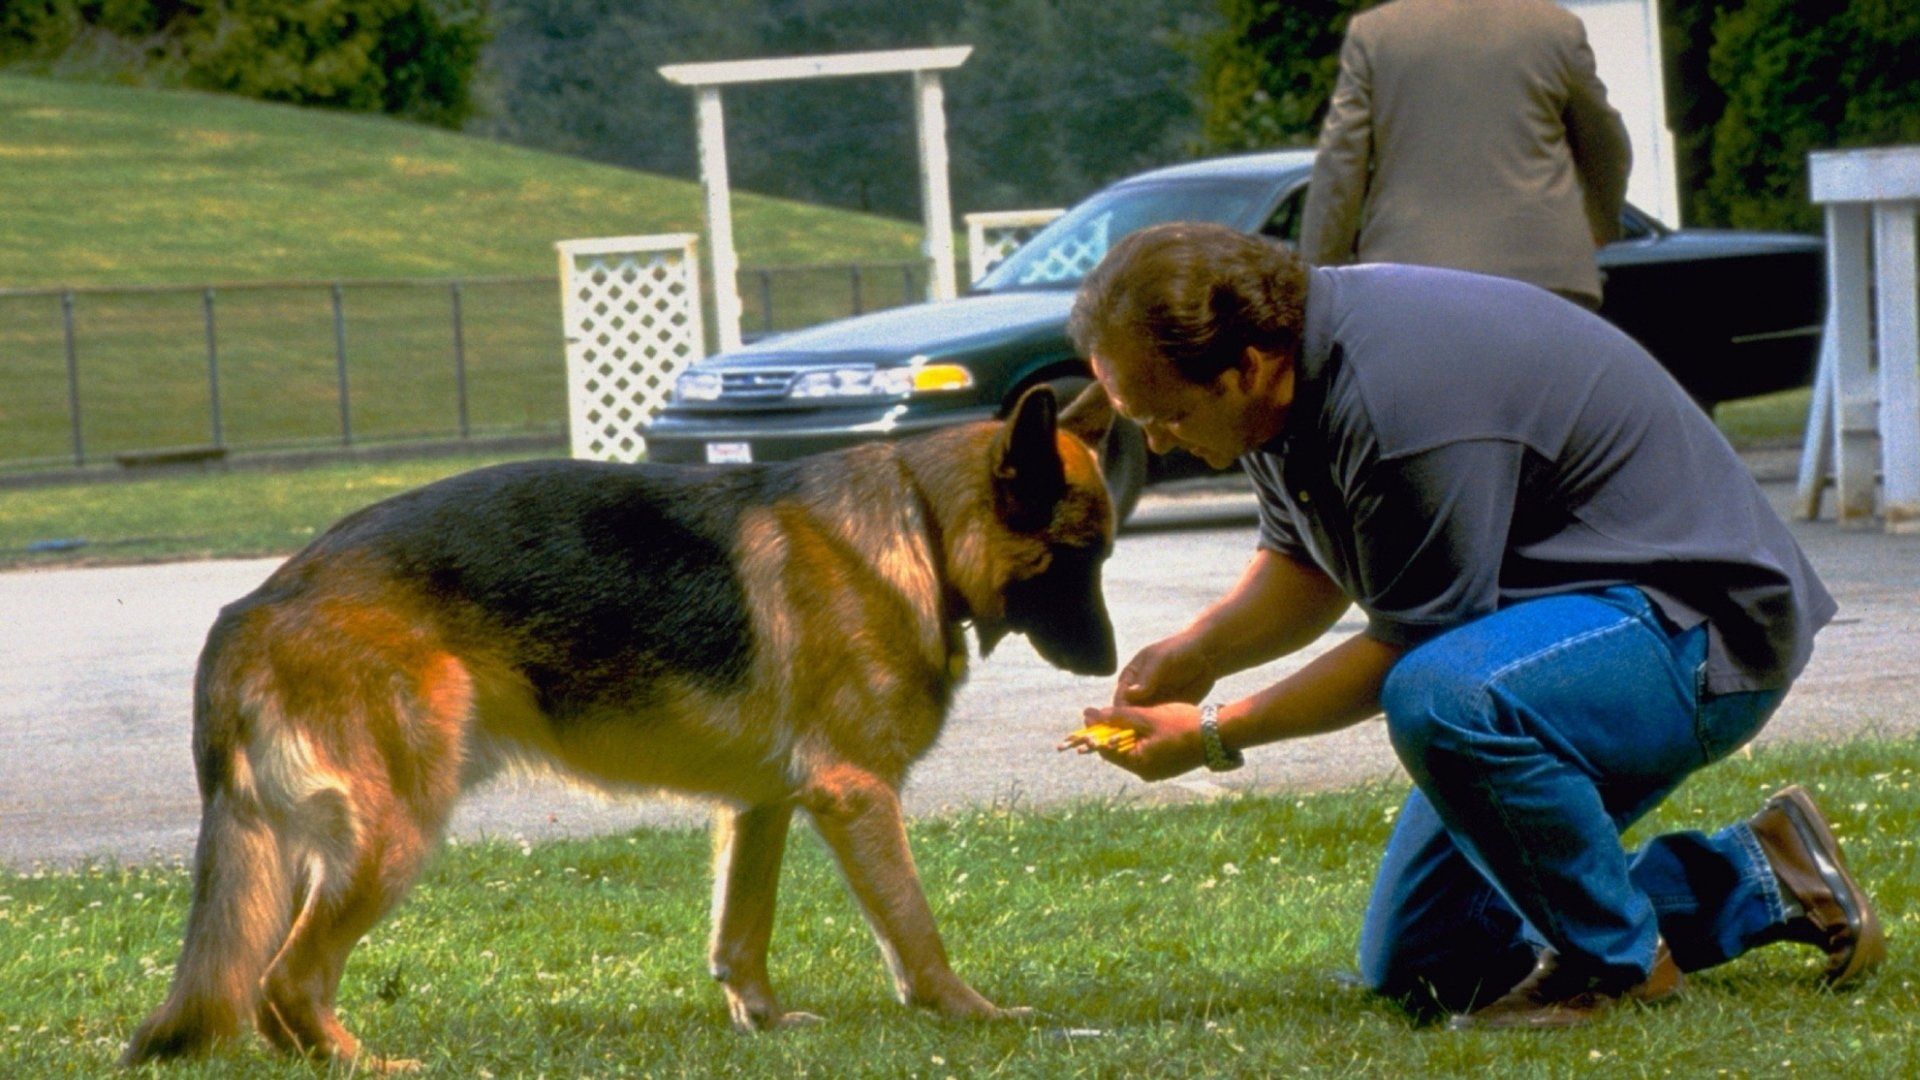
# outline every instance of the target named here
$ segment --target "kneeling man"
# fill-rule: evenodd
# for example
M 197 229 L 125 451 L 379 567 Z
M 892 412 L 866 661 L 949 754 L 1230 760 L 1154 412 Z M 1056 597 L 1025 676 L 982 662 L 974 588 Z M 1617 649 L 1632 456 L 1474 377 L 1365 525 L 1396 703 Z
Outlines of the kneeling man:
M 1223 227 L 1176 223 L 1125 238 L 1082 285 L 1071 330 L 1118 409 L 1143 427 L 1152 449 L 1182 448 L 1221 468 L 1238 458 L 1253 479 L 1261 511 L 1258 548 L 1238 584 L 1180 631 L 1143 649 L 1122 672 L 1112 706 L 1087 715 L 1136 733 L 1113 748 L 1076 734 L 1067 741 L 1150 780 L 1236 765 L 1247 746 L 1338 729 L 1384 712 L 1393 748 L 1415 782 L 1385 854 L 1360 933 L 1360 973 L 1370 987 L 1476 1028 L 1572 1026 L 1624 1001 L 1661 999 L 1680 989 L 1683 976 L 1769 942 L 1796 939 L 1825 949 L 1831 983 L 1857 976 L 1884 955 L 1882 932 L 1818 810 L 1798 786 L 1777 794 L 1752 818 L 1711 833 L 1668 833 L 1629 854 L 1619 834 L 1691 774 L 1750 740 L 1780 704 L 1836 606 L 1741 462 L 1706 416 L 1640 346 L 1603 320 L 1534 286 L 1453 271 L 1388 265 L 1311 269 L 1288 250 Z M 1366 628 L 1273 686 L 1238 701 L 1209 701 L 1216 679 L 1295 651 L 1327 631 L 1352 602 L 1366 614 Z

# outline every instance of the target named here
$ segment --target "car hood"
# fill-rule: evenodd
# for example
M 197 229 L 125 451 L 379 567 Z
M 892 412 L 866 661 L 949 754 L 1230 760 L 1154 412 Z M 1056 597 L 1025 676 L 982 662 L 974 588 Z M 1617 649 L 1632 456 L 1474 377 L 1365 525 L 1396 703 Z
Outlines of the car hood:
M 867 363 L 903 360 L 914 355 L 951 356 L 978 347 L 1000 345 L 1030 336 L 1061 336 L 1075 293 L 1065 289 L 973 295 L 946 301 L 910 305 L 847 318 L 769 338 L 707 358 L 701 365 L 727 367 L 828 363 Z

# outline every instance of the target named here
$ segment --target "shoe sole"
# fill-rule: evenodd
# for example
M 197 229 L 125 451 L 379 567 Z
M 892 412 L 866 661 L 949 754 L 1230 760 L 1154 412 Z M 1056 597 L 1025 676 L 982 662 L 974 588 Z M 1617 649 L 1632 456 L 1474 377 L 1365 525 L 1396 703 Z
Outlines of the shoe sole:
M 1678 1000 L 1684 989 L 1683 976 L 1666 989 L 1652 996 L 1633 994 L 1623 995 L 1611 1004 L 1597 1009 L 1562 1009 L 1546 1008 L 1522 1018 L 1491 1019 L 1478 1017 L 1473 1013 L 1455 1015 L 1445 1024 L 1448 1031 L 1532 1031 L 1562 1030 L 1588 1026 L 1605 1016 L 1630 1006 L 1642 1008 L 1658 1008 Z
M 1656 1007 L 1673 1001 L 1681 995 L 1686 985 L 1686 977 L 1673 962 L 1667 944 L 1663 940 L 1659 943 L 1653 970 L 1645 982 L 1608 1001 L 1599 1007 L 1572 1008 L 1543 1004 L 1539 1009 L 1529 1013 L 1506 1012 L 1490 1015 L 1485 1012 L 1458 1014 L 1450 1018 L 1446 1025 L 1448 1031 L 1560 1030 L 1585 1026 L 1603 1015 L 1630 1004 L 1642 1007 Z
M 1869 900 L 1849 871 L 1836 839 L 1809 793 L 1799 785 L 1793 785 L 1775 795 L 1769 802 L 1778 805 L 1815 858 L 1818 869 L 1845 915 L 1854 945 L 1837 965 L 1830 965 L 1825 975 L 1826 985 L 1835 986 L 1857 977 L 1881 962 L 1885 956 L 1884 934 Z

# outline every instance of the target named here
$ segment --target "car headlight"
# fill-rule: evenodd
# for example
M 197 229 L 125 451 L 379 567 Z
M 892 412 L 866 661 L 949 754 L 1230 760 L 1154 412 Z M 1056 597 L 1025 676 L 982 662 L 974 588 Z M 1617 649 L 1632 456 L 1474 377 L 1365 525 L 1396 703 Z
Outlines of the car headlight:
M 973 385 L 972 373 L 958 364 L 929 363 L 920 357 L 904 366 L 877 368 L 869 366 L 855 366 L 807 371 L 797 376 L 789 389 L 789 397 L 796 399 L 847 398 L 900 398 L 966 389 Z
M 799 374 L 790 386 L 789 396 L 796 399 L 809 399 L 843 397 L 865 397 L 874 395 L 874 369 L 849 367 L 808 371 Z
M 697 401 L 715 401 L 722 395 L 723 383 L 721 375 L 715 372 L 697 371 L 689 371 L 679 376 L 675 385 L 675 392 L 682 400 Z

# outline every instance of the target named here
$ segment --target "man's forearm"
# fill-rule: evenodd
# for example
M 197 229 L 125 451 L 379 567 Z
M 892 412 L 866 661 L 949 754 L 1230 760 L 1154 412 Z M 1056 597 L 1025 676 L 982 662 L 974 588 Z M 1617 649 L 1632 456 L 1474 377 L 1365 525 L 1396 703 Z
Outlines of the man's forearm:
M 1380 711 L 1380 691 L 1388 673 L 1404 651 L 1358 633 L 1271 687 L 1220 708 L 1219 729 L 1223 743 L 1237 749 L 1292 738 L 1337 730 L 1374 716 Z
M 1208 657 L 1216 677 L 1250 668 L 1293 652 L 1318 639 L 1350 604 L 1335 584 L 1318 569 L 1263 548 L 1257 551 L 1233 589 L 1200 613 L 1181 635 Z

